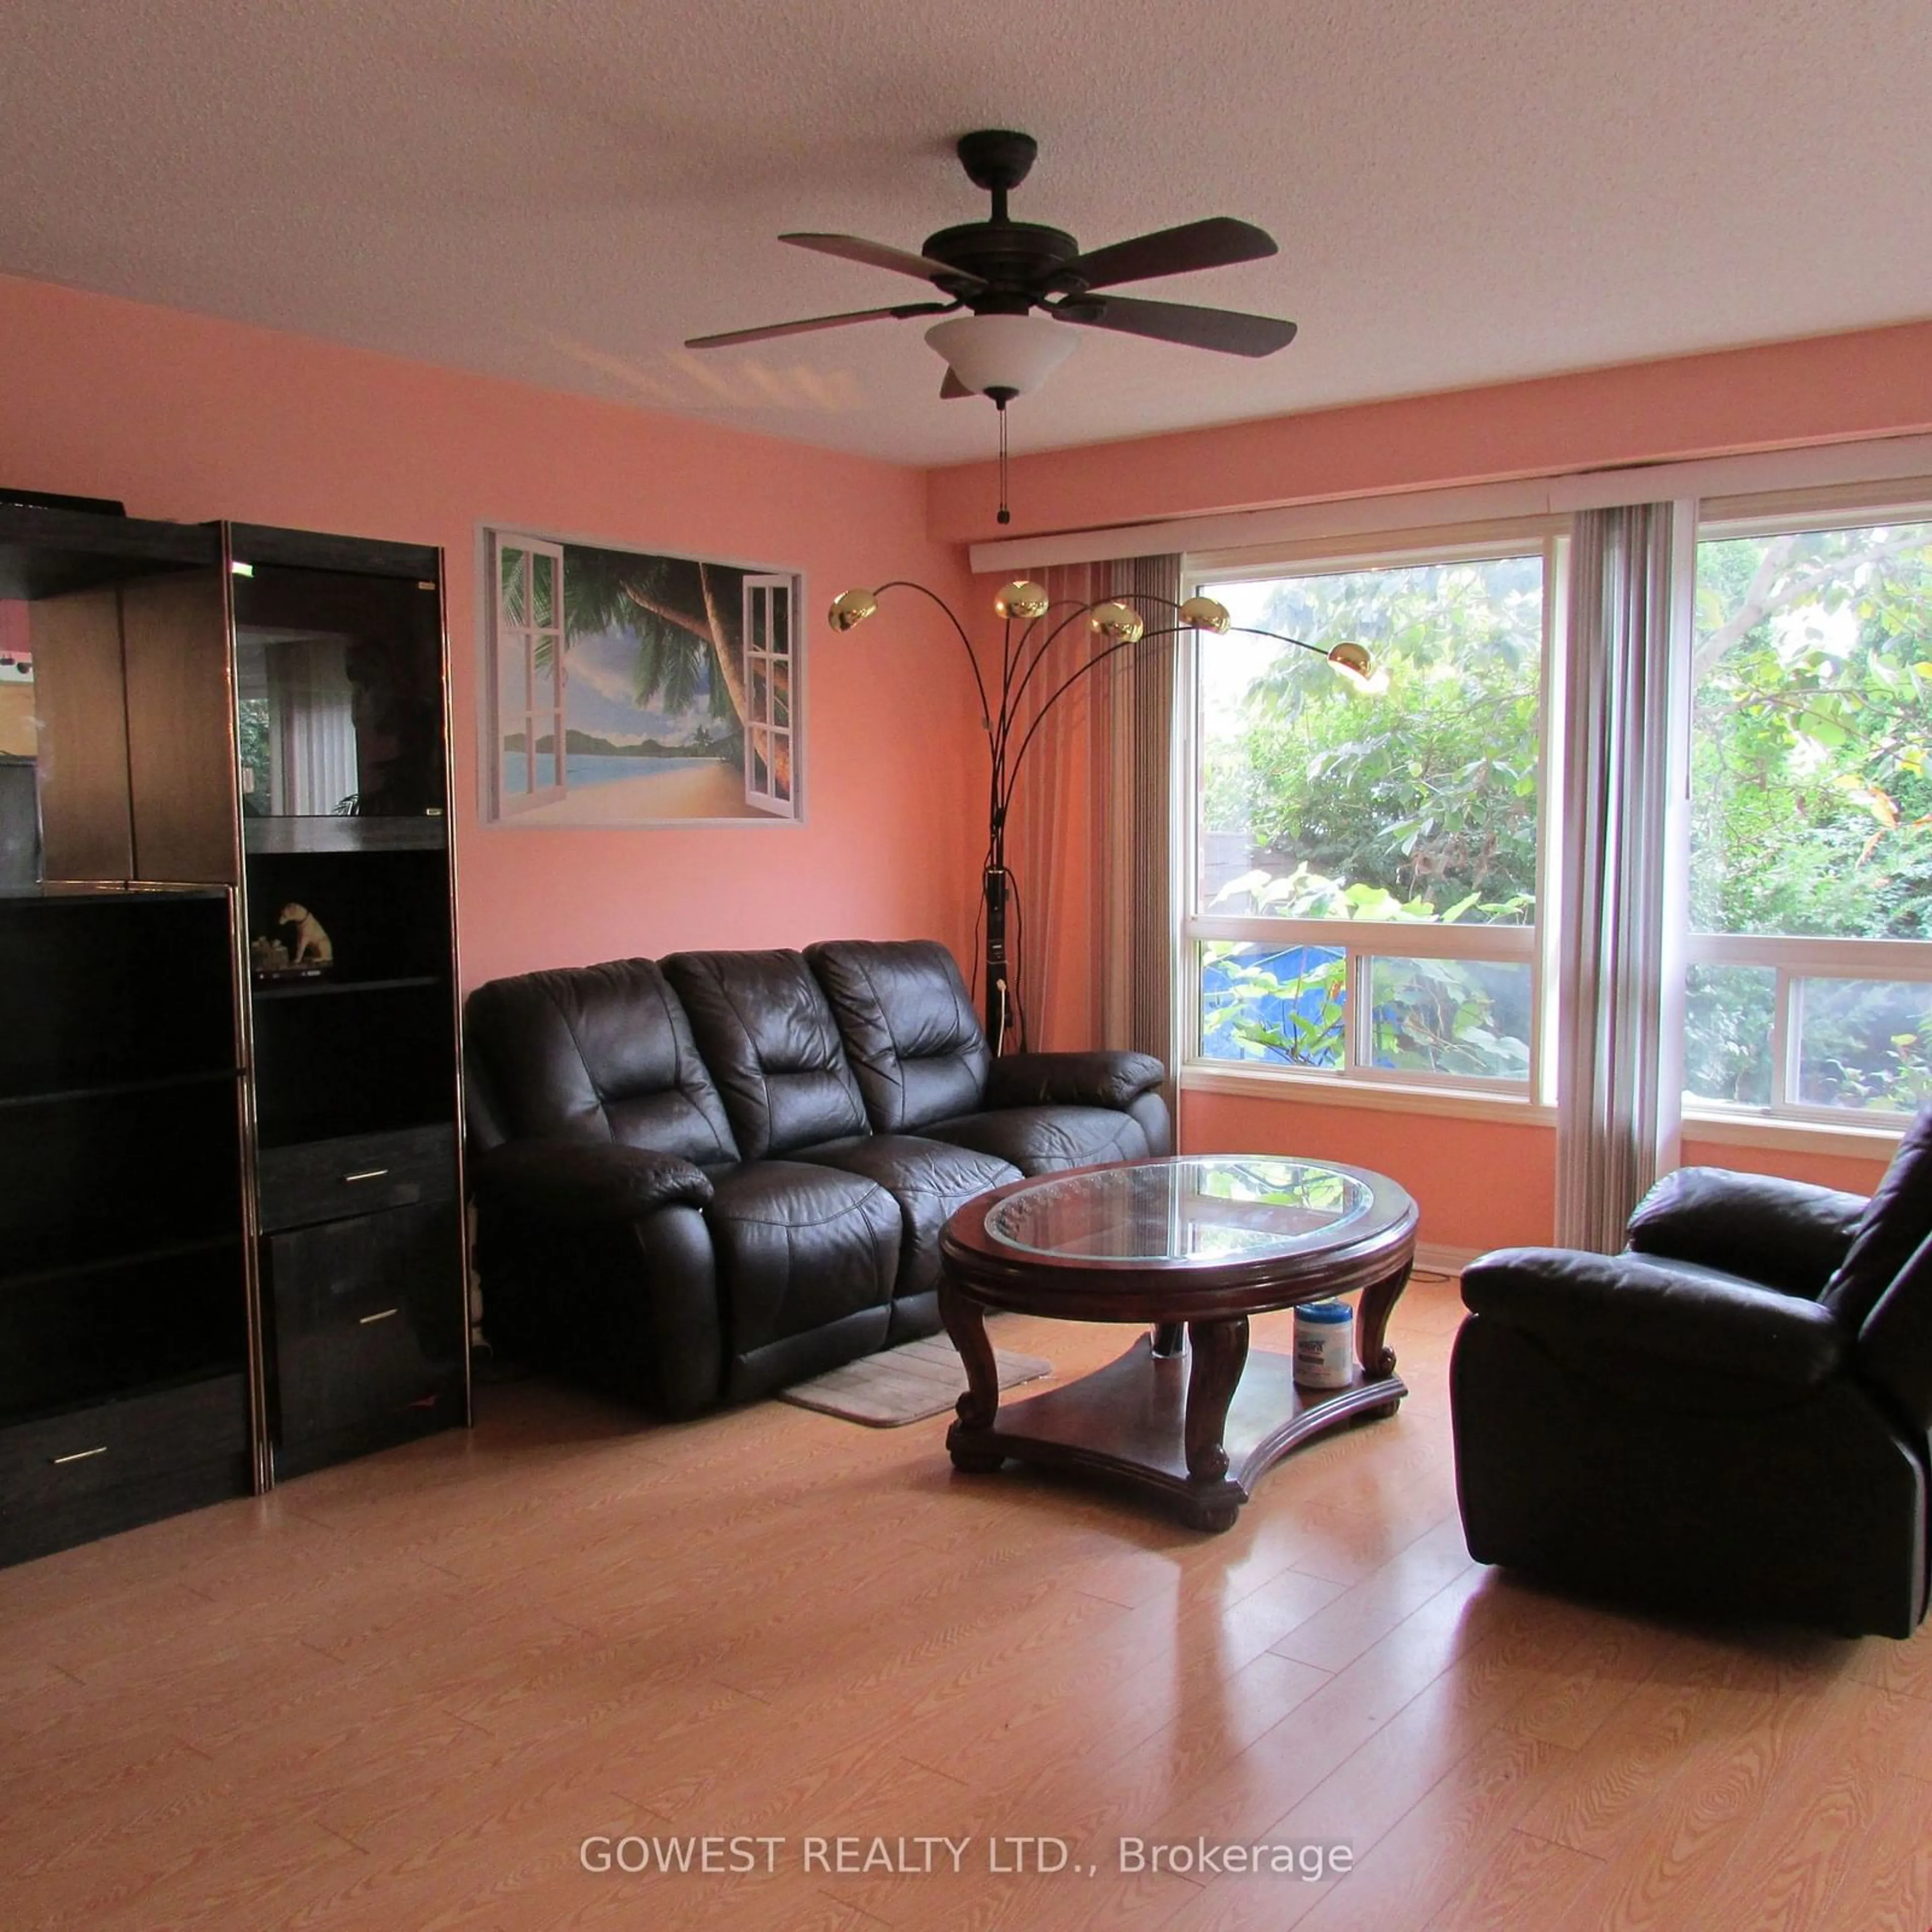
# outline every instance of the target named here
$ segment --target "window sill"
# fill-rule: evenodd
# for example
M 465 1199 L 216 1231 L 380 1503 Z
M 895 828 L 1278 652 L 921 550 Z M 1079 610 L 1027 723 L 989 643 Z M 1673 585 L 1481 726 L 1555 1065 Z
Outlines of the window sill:
M 1424 1114 L 1553 1128 L 1556 1110 L 1518 1096 L 1478 1090 L 1418 1086 L 1378 1080 L 1335 1078 L 1273 1070 L 1249 1070 L 1228 1064 L 1196 1062 L 1183 1066 L 1179 1082 L 1183 1093 L 1199 1093 L 1313 1106 Z
M 1686 1111 L 1682 1122 L 1682 1138 L 1702 1144 L 1763 1148 L 1888 1162 L 1909 1120 L 1894 1126 L 1872 1126 L 1764 1117 Z
M 1422 1114 L 1552 1128 L 1557 1119 L 1556 1108 L 1504 1094 L 1411 1085 L 1389 1082 L 1342 1079 L 1258 1068 L 1251 1070 L 1228 1064 L 1196 1062 L 1184 1064 L 1180 1077 L 1180 1090 L 1298 1106 Z M 1906 1124 L 1874 1126 L 1687 1112 L 1682 1121 L 1682 1138 L 1708 1145 L 1747 1147 L 1888 1162 Z

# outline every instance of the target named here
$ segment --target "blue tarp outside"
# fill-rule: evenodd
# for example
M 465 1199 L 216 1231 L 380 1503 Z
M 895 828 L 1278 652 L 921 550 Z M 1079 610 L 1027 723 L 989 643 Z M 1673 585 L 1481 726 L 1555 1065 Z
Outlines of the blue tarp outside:
M 1342 948 L 1296 946 L 1245 953 L 1205 962 L 1202 974 L 1203 1056 L 1214 1059 L 1285 1062 L 1288 1056 L 1276 1050 L 1240 1039 L 1234 1030 L 1237 1022 L 1251 1021 L 1285 1034 L 1291 1033 L 1291 1016 L 1306 1022 L 1318 1022 L 1327 1001 L 1322 981 L 1313 976 L 1344 957 Z M 1255 992 L 1246 986 L 1245 972 L 1256 969 L 1290 987 L 1300 982 L 1304 990 L 1292 996 Z

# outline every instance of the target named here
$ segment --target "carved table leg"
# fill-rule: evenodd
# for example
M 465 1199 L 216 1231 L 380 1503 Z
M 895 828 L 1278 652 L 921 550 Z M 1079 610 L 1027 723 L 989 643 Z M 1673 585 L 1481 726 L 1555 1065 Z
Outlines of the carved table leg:
M 1204 1491 L 1192 1511 L 1196 1522 L 1203 1528 L 1220 1530 L 1232 1526 L 1239 1506 L 1239 1494 L 1225 1484 L 1229 1462 L 1222 1440 L 1229 1407 L 1246 1364 L 1250 1333 L 1245 1316 L 1189 1324 L 1192 1355 L 1184 1426 L 1185 1456 L 1190 1481 Z
M 986 1331 L 983 1309 L 954 1290 L 942 1276 L 938 1290 L 938 1304 L 942 1323 L 962 1358 L 969 1384 L 956 1405 L 957 1419 L 948 1432 L 947 1445 L 955 1468 L 968 1473 L 988 1474 L 999 1468 L 1004 1459 L 998 1452 L 971 1447 L 971 1436 L 992 1429 L 997 1414 L 1000 1390 L 994 1351 Z
M 1175 1322 L 1158 1323 L 1154 1327 L 1150 1346 L 1151 1353 L 1156 1358 L 1166 1359 L 1179 1356 L 1184 1351 L 1186 1330 L 1184 1323 Z
M 1395 1372 L 1397 1357 L 1385 1341 L 1387 1328 L 1394 1309 L 1409 1278 L 1412 1256 L 1390 1275 L 1364 1288 L 1360 1298 L 1356 1325 L 1358 1357 L 1365 1377 L 1372 1380 L 1391 1379 Z M 1364 1412 L 1371 1420 L 1394 1414 L 1397 1404 L 1393 1400 L 1384 1406 Z

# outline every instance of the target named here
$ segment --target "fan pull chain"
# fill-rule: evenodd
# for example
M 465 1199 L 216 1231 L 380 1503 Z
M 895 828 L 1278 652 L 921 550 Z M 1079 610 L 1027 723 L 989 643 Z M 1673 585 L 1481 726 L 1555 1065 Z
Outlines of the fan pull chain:
M 1011 522 L 1008 500 L 1008 436 L 1005 398 L 995 398 L 998 419 L 998 485 L 999 502 L 996 521 L 1003 526 Z

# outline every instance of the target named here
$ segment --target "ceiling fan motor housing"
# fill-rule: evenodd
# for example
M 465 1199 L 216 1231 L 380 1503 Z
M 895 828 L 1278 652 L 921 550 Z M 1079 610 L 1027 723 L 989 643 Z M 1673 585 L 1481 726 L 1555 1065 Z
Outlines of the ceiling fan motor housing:
M 928 238 L 921 253 L 958 269 L 965 280 L 952 287 L 935 276 L 935 281 L 979 314 L 1024 314 L 1050 295 L 1078 291 L 1086 286 L 1079 278 L 1058 272 L 1080 254 L 1075 237 L 1052 227 L 1010 220 L 1006 195 L 1026 178 L 1038 154 L 1035 139 L 1015 130 L 982 130 L 966 134 L 956 143 L 956 153 L 970 180 L 994 197 L 991 220 L 950 226 Z
M 1063 231 L 1041 225 L 1009 222 L 970 223 L 944 230 L 926 238 L 921 254 L 961 271 L 962 282 L 946 292 L 961 296 L 976 314 L 1024 314 L 1048 294 L 1076 292 L 1086 286 L 1079 276 L 1064 271 L 1080 254 L 1076 238 Z M 936 275 L 933 279 L 944 289 L 946 284 Z

